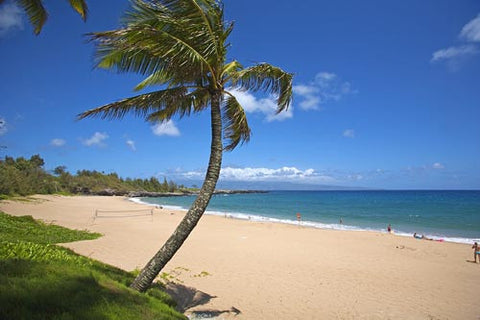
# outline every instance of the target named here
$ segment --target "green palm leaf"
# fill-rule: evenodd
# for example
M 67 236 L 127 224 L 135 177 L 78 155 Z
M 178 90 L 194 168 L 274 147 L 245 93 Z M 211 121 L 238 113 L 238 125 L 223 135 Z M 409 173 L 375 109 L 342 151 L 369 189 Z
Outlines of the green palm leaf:
M 277 113 L 282 111 L 288 109 L 292 99 L 292 82 L 293 74 L 286 72 L 279 68 L 266 63 L 262 63 L 242 70 L 233 76 L 232 82 L 233 86 L 238 88 L 241 90 L 249 90 L 256 91 L 261 90 L 278 96 L 277 101 L 278 108 L 277 109 Z
M 43 5 L 43 0 L 17 0 L 18 4 L 23 8 L 26 13 L 28 17 L 30 22 L 34 28 L 34 32 L 37 36 L 40 33 L 48 17 L 48 13 Z M 87 3 L 83 0 L 69 0 L 70 5 L 75 11 L 79 13 L 83 20 L 86 21 L 88 10 Z M 0 3 L 4 1 L 2 0 Z
M 103 119 L 122 119 L 126 114 L 130 113 L 136 116 L 144 117 L 148 118 L 151 114 L 160 110 L 175 107 L 185 106 L 185 100 L 187 97 L 187 88 L 182 87 L 181 87 L 157 91 L 132 97 L 108 104 L 83 112 L 76 117 L 80 120 L 89 117 L 99 117 Z
M 41 0 L 19 0 L 18 2 L 20 6 L 24 9 L 28 17 L 30 22 L 34 28 L 34 33 L 38 35 L 47 19 L 48 15 L 45 9 Z
M 216 37 L 211 36 L 212 29 L 209 24 L 205 22 L 205 13 L 196 5 L 191 5 L 197 1 L 160 1 L 153 3 L 138 0 L 133 2 L 132 8 L 124 18 L 125 28 L 118 30 L 90 34 L 90 39 L 97 42 L 97 58 L 99 67 L 114 68 L 121 72 L 134 72 L 144 74 L 163 73 L 169 78 L 176 76 L 176 82 L 191 82 L 200 77 L 205 77 L 206 73 L 213 79 L 218 78 L 213 68 L 217 61 Z M 204 5 L 203 10 L 211 11 L 213 1 L 198 1 Z
M 233 95 L 229 94 L 225 101 L 224 108 L 223 118 L 224 126 L 224 137 L 228 142 L 224 149 L 224 150 L 228 151 L 232 151 L 240 143 L 244 143 L 249 141 L 251 133 L 245 112 L 241 105 Z
M 88 12 L 88 8 L 86 2 L 83 0 L 69 0 L 70 5 L 74 10 L 78 12 L 84 21 L 86 21 Z
M 148 115 L 147 120 L 151 122 L 163 122 L 169 120 L 173 117 L 178 116 L 181 118 L 185 116 L 189 116 L 191 112 L 197 113 L 202 111 L 207 108 L 210 102 L 210 95 L 207 89 L 200 88 L 186 95 L 180 99 L 171 104 L 165 105 L 165 107 L 158 110 Z

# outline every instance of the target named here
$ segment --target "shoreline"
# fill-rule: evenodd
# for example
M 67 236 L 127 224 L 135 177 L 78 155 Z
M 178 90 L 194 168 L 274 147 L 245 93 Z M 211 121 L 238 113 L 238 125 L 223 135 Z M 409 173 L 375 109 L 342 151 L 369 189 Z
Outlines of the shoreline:
M 471 245 L 446 242 L 424 241 L 382 233 L 327 230 L 261 222 L 251 222 L 209 215 L 205 215 L 179 251 L 163 270 L 174 282 L 194 295 L 207 298 L 192 304 L 188 312 L 211 310 L 221 312 L 223 319 L 387 319 L 476 319 L 480 314 L 480 308 L 476 298 L 480 284 L 480 264 L 471 263 L 473 257 Z M 145 205 L 134 203 L 123 197 L 63 196 L 35 196 L 39 201 L 28 203 L 0 201 L 0 210 L 13 215 L 27 215 L 75 229 L 86 229 L 104 234 L 100 239 L 63 244 L 76 252 L 127 270 L 141 269 L 170 235 L 184 215 L 182 211 L 153 208 L 153 215 L 136 216 L 114 219 L 97 219 L 92 223 L 95 209 L 114 210 L 133 210 L 145 209 Z M 232 310 L 241 311 L 237 316 Z
M 343 224 L 325 223 L 307 220 L 303 220 L 299 222 L 292 219 L 282 219 L 252 214 L 223 211 L 205 210 L 205 215 L 217 216 L 251 222 L 259 222 L 281 224 L 291 225 L 324 230 L 350 231 L 359 232 L 371 232 L 385 234 L 389 234 L 386 230 L 371 228 L 364 228 Z M 476 241 L 480 243 L 480 239 L 474 238 L 460 237 L 430 234 L 426 233 L 425 237 L 432 239 L 432 241 L 447 242 L 463 244 L 471 244 Z M 180 211 L 186 213 L 188 209 L 179 206 L 165 205 L 161 205 L 144 201 L 136 197 L 127 197 L 127 200 L 136 203 L 151 207 L 156 207 L 160 206 L 166 209 Z M 396 236 L 413 238 L 414 233 L 393 230 L 392 234 Z

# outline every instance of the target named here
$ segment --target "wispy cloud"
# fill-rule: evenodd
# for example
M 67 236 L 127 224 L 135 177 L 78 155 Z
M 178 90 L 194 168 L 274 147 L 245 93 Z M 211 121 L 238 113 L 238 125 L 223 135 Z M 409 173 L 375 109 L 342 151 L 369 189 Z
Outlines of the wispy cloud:
M 358 90 L 353 89 L 350 82 L 342 80 L 339 76 L 334 73 L 326 72 L 320 72 L 315 77 L 313 81 L 308 84 L 298 84 L 293 87 L 293 92 L 300 97 L 300 101 L 299 106 L 304 110 L 318 110 L 323 105 L 330 102 L 335 102 L 340 100 L 347 95 L 358 93 Z
M 352 129 L 347 129 L 343 131 L 343 137 L 350 138 L 354 138 L 355 136 L 355 131 Z
M 126 139 L 126 144 L 132 151 L 136 151 L 136 149 L 135 142 L 133 140 L 129 139 L 127 141 Z
M 11 2 L 7 1 L 6 3 L 0 6 L 0 37 L 15 29 L 23 29 L 22 12 L 20 8 Z
M 168 120 L 167 122 L 159 123 L 153 126 L 152 127 L 152 131 L 155 135 L 160 136 L 164 135 L 169 136 L 180 136 L 180 132 L 178 128 L 177 128 L 172 120 Z
M 107 145 L 103 142 L 110 137 L 105 133 L 95 132 L 92 137 L 89 138 L 81 141 L 83 144 L 90 147 L 91 146 L 103 147 Z
M 480 42 L 480 13 L 479 15 L 464 26 L 460 34 L 460 38 L 461 38 L 467 41 L 474 42 Z
M 7 121 L 2 117 L 0 117 L 0 136 L 6 134 L 8 130 L 7 127 Z
M 463 45 L 461 46 L 453 46 L 448 48 L 437 50 L 439 51 L 434 52 L 432 57 L 431 62 L 435 62 L 443 60 L 457 59 L 476 54 L 480 52 L 479 48 L 473 45 Z
M 433 164 L 432 167 L 434 169 L 444 169 L 445 167 L 444 165 L 438 162 L 437 162 Z
M 458 68 L 459 64 L 464 60 L 469 57 L 480 53 L 480 47 L 476 43 L 480 42 L 480 14 L 475 18 L 467 23 L 462 29 L 458 37 L 461 41 L 466 42 L 458 45 L 452 46 L 435 51 L 432 55 L 430 62 L 434 63 L 435 62 L 445 61 L 448 65 L 454 69 Z
M 265 117 L 266 121 L 270 122 L 275 121 L 282 121 L 293 117 L 293 107 L 290 105 L 289 109 L 278 114 L 276 114 L 277 106 L 275 99 L 271 97 L 258 99 L 253 95 L 251 93 L 230 88 L 228 90 L 237 100 L 242 106 L 247 113 L 262 113 Z
M 66 143 L 67 142 L 63 139 L 57 138 L 51 140 L 50 145 L 54 147 L 61 147 L 65 145 Z

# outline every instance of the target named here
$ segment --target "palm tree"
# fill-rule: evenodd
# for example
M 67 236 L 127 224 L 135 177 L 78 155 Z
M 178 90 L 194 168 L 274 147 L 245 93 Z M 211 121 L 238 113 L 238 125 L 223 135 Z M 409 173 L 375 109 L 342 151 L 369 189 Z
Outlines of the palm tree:
M 164 0 L 150 1 L 134 0 L 125 15 L 123 29 L 89 34 L 91 39 L 95 42 L 98 61 L 98 67 L 112 69 L 121 72 L 135 72 L 147 76 L 135 89 L 139 90 L 147 86 L 161 86 L 161 90 L 142 94 L 98 107 L 80 114 L 79 119 L 96 116 L 109 119 L 122 118 L 128 113 L 143 117 L 150 122 L 165 122 L 176 116 L 181 117 L 204 111 L 210 106 L 211 122 L 211 146 L 209 163 L 205 178 L 199 194 L 184 218 L 167 241 L 147 264 L 130 286 L 142 293 L 148 288 L 161 270 L 183 244 L 202 216 L 214 191 L 220 173 L 223 150 L 232 151 L 238 144 L 250 140 L 250 130 L 245 112 L 235 97 L 227 90 L 233 88 L 240 90 L 262 90 L 277 96 L 277 113 L 289 108 L 292 95 L 292 75 L 265 62 L 244 69 L 238 61 L 226 62 L 227 49 L 229 45 L 226 41 L 233 28 L 233 23 L 224 21 L 224 12 L 222 2 L 214 0 Z
M 47 19 L 48 14 L 43 4 L 43 0 L 16 0 L 17 4 L 22 7 L 28 16 L 30 21 L 34 28 L 34 32 L 37 36 L 41 31 L 43 26 Z M 84 21 L 86 20 L 88 10 L 86 2 L 83 0 L 69 0 L 70 6 L 81 16 Z M 0 4 L 4 2 L 4 0 L 0 0 Z

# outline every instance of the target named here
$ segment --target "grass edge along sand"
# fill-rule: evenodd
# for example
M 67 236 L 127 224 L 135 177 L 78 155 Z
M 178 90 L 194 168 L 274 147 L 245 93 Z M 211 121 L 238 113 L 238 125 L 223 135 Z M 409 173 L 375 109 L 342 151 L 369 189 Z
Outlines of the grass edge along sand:
M 55 245 L 57 243 L 96 239 L 102 235 L 85 231 L 73 230 L 54 225 L 48 225 L 29 216 L 14 217 L 0 211 L 0 306 L 0 319 L 186 319 L 184 315 L 174 310 L 175 303 L 171 297 L 163 291 L 161 285 L 157 284 L 143 294 L 137 292 L 128 288 L 128 284 L 134 279 L 133 274 L 86 257 L 79 255 L 68 249 Z

